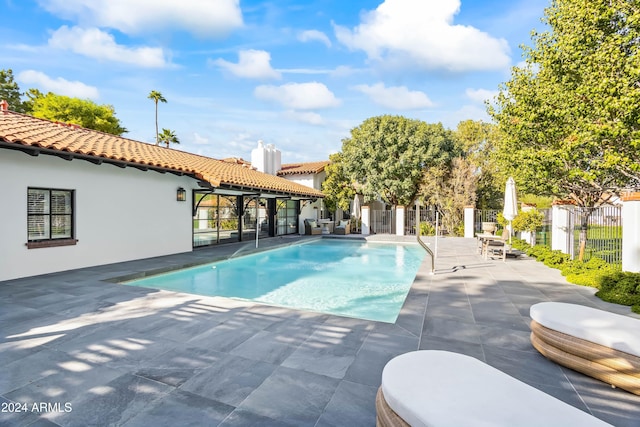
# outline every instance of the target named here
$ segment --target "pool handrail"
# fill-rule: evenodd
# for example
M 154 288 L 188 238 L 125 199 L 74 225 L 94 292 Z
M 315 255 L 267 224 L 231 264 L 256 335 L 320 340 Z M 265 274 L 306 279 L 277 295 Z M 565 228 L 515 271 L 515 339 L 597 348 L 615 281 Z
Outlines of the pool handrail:
M 418 231 L 416 235 L 418 243 L 425 249 L 430 256 L 431 258 L 431 269 L 430 274 L 434 275 L 435 271 L 435 262 L 434 255 L 430 248 L 422 241 L 421 236 L 421 231 L 419 228 Z

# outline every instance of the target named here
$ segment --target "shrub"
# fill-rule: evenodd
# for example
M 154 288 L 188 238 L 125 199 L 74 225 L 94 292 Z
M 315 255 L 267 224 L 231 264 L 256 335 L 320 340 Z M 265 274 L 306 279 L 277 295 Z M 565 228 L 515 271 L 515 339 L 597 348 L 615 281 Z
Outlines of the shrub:
M 519 212 L 512 222 L 512 226 L 515 231 L 523 231 L 534 232 L 543 225 L 544 214 L 536 209 L 530 209 L 532 210 L 523 211 Z
M 423 236 L 434 236 L 435 234 L 435 226 L 428 222 L 421 222 L 420 225 L 420 234 Z
M 636 313 L 640 314 L 640 273 L 623 272 L 617 271 L 603 276 L 600 281 L 599 286 L 600 290 L 595 294 L 605 301 L 632 306 L 632 310 Z
M 238 228 L 238 220 L 236 219 L 222 219 L 220 222 L 220 229 L 225 230 L 237 230 Z
M 604 301 L 631 306 L 632 310 L 640 315 L 640 273 L 622 272 L 602 258 L 594 257 L 585 262 L 578 260 L 570 260 L 570 256 L 558 251 L 553 251 L 546 247 L 539 245 L 532 247 L 522 240 L 515 239 L 512 245 L 515 249 L 521 250 L 550 267 L 559 269 L 569 282 L 574 284 L 598 288 L 596 295 Z

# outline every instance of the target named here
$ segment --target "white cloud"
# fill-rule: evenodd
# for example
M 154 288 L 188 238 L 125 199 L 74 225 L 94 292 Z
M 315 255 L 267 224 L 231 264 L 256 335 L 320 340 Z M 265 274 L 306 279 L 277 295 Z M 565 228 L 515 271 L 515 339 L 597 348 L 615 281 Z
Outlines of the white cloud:
M 305 123 L 313 125 L 320 125 L 324 124 L 324 120 L 323 120 L 322 116 L 317 113 L 309 111 L 301 112 L 289 110 L 283 114 L 285 118 L 299 122 Z
M 307 30 L 302 32 L 298 36 L 298 40 L 305 42 L 314 41 L 318 41 L 325 44 L 327 47 L 331 47 L 331 42 L 327 35 L 321 31 L 315 30 Z
M 340 102 L 335 96 L 324 84 L 316 82 L 311 82 L 307 83 L 290 83 L 279 86 L 267 85 L 258 86 L 254 91 L 254 95 L 259 99 L 267 101 L 272 101 L 280 104 L 287 108 L 295 110 L 305 110 L 326 108 L 338 106 Z
M 228 71 L 238 77 L 254 79 L 277 79 L 281 78 L 281 74 L 272 68 L 270 64 L 271 57 L 269 52 L 259 50 L 243 50 L 238 53 L 239 60 L 237 64 L 222 59 L 218 59 L 211 62 L 215 65 Z
M 205 145 L 209 143 L 209 139 L 200 135 L 199 133 L 195 132 L 193 134 L 193 143 L 197 145 Z
M 444 70 L 458 72 L 481 70 L 498 70 L 507 68 L 511 63 L 507 40 L 496 38 L 471 26 L 457 25 L 452 22 L 460 7 L 460 0 L 385 0 L 378 8 L 363 15 L 360 25 L 350 29 L 334 24 L 334 29 L 338 40 L 351 49 L 365 51 L 370 60 L 382 62 L 396 66 L 413 66 L 423 70 Z
M 240 7 L 239 0 L 185 0 L 181 1 L 171 0 L 38 0 L 41 6 L 54 15 L 79 22 L 83 25 L 112 28 L 128 34 L 153 33 L 168 29 L 176 29 L 183 30 L 203 36 L 219 36 L 243 25 L 242 13 Z
M 454 111 L 444 111 L 436 120 L 442 122 L 444 126 L 454 130 L 461 121 L 470 120 L 481 121 L 491 123 L 493 119 L 488 115 L 486 108 L 473 104 L 475 105 L 464 105 Z
M 366 85 L 364 84 L 355 86 L 354 89 L 359 91 L 369 96 L 375 103 L 384 107 L 399 110 L 408 110 L 432 107 L 434 104 L 424 92 L 418 91 L 410 91 L 406 86 L 385 87 L 384 83 L 378 83 L 374 85 Z
M 496 96 L 498 95 L 499 91 L 495 90 L 479 89 L 475 89 L 467 88 L 466 93 L 467 97 L 472 100 L 477 102 L 482 103 L 488 100 L 492 100 Z
M 160 48 L 142 47 L 130 47 L 117 44 L 113 36 L 96 28 L 88 28 L 72 27 L 62 26 L 52 34 L 48 42 L 49 46 L 60 49 L 69 50 L 85 56 L 101 60 L 125 63 L 147 68 L 161 68 L 168 65 L 165 59 L 163 50 Z
M 33 70 L 26 70 L 17 74 L 17 79 L 23 84 L 34 85 L 43 92 L 53 92 L 57 94 L 71 97 L 97 99 L 99 98 L 99 93 L 97 88 L 77 81 L 69 81 L 62 78 L 54 79 L 41 72 Z
M 335 69 L 331 71 L 330 76 L 336 78 L 347 77 L 355 74 L 362 73 L 366 70 L 362 69 L 357 69 L 350 67 L 352 66 L 346 66 L 342 65 L 335 68 Z

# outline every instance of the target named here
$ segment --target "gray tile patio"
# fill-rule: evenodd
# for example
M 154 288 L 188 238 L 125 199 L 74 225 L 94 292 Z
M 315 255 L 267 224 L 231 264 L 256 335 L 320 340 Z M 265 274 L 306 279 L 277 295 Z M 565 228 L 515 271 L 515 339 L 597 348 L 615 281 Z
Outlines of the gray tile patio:
M 233 244 L 175 255 L 0 282 L 0 403 L 24 403 L 24 413 L 0 412 L 0 425 L 5 426 L 183 426 L 375 426 L 374 399 L 384 364 L 394 356 L 418 349 L 448 350 L 473 356 L 580 409 L 617 426 L 640 426 L 640 397 L 559 366 L 541 356 L 529 343 L 529 306 L 540 301 L 560 301 L 578 303 L 631 316 L 629 308 L 606 303 L 593 296 L 594 290 L 568 284 L 558 272 L 530 259 L 483 260 L 476 252 L 472 239 L 440 238 L 435 276 L 429 274 L 430 261 L 424 261 L 395 325 L 281 308 L 216 297 L 207 297 L 119 285 L 112 279 L 208 262 L 238 251 L 249 252 L 253 243 Z M 294 243 L 298 238 L 278 238 L 261 241 L 262 248 Z

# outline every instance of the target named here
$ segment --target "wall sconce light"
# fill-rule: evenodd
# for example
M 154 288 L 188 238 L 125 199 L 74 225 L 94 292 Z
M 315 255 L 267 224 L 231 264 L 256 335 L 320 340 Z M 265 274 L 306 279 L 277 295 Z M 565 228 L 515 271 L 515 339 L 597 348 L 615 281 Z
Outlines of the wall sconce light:
M 176 198 L 177 201 L 186 201 L 186 190 L 183 188 L 181 187 L 177 189 Z

